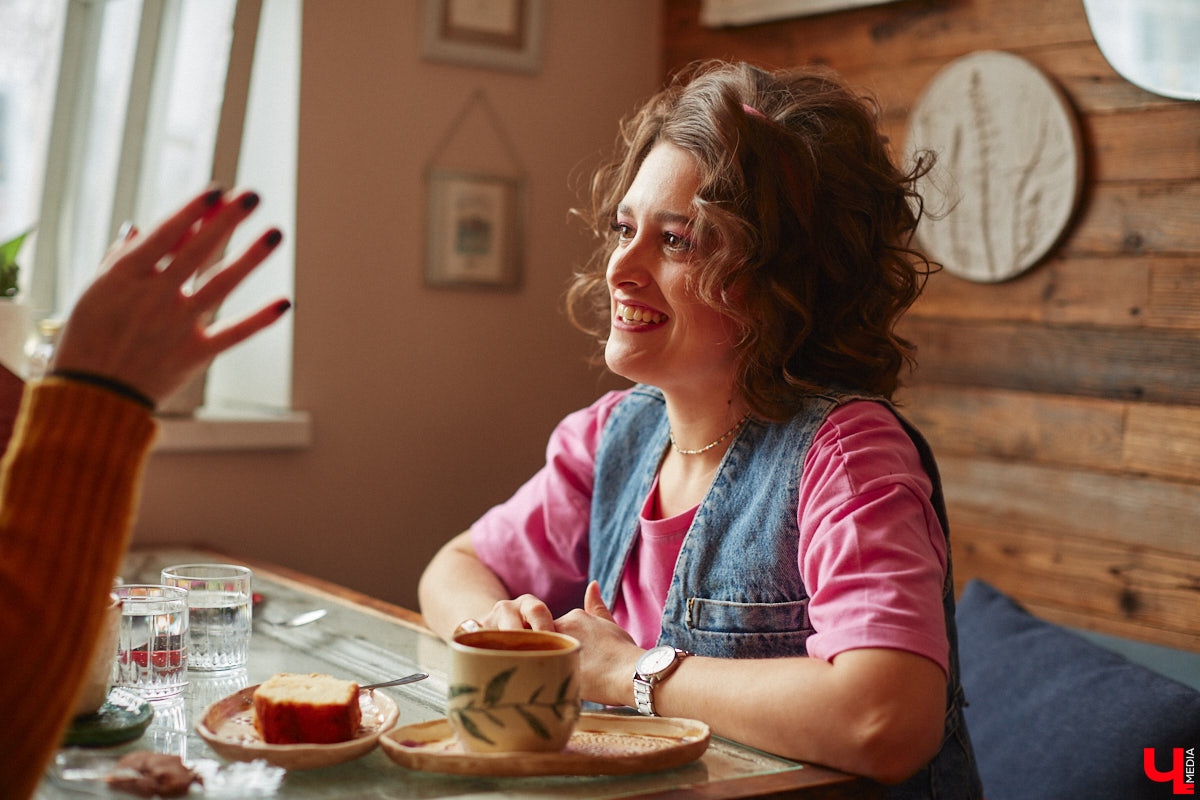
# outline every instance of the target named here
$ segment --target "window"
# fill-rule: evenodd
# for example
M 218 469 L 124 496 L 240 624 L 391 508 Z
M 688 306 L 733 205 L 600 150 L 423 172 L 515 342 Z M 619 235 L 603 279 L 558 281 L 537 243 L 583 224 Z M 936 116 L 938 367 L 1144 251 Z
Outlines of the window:
M 22 292 L 37 318 L 65 315 L 94 275 L 94 270 L 124 220 L 147 227 L 212 180 L 225 187 L 254 186 L 265 199 L 251 221 L 230 244 L 230 253 L 240 250 L 269 224 L 293 232 L 301 3 L 291 0 L 0 0 L 0 39 L 6 46 L 6 58 L 0 60 L 0 239 L 36 222 L 37 232 L 23 258 Z M 213 364 L 208 380 L 183 393 L 172 410 L 187 411 L 202 402 L 287 408 L 290 404 L 291 326 L 288 318 Z M 230 298 L 220 313 L 234 317 L 272 296 L 292 293 L 292 237 L 288 237 L 264 267 Z

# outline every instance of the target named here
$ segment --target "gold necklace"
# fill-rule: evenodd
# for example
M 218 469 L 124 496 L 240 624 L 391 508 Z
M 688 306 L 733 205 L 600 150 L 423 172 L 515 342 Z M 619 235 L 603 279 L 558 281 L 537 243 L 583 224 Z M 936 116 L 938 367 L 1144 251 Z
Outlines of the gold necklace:
M 703 453 L 715 447 L 738 431 L 747 420 L 751 412 L 748 410 L 738 422 L 724 434 L 716 440 L 703 447 L 696 449 L 686 449 L 680 448 L 676 442 L 673 431 L 669 429 L 669 436 L 670 442 L 675 451 L 682 455 L 694 455 Z

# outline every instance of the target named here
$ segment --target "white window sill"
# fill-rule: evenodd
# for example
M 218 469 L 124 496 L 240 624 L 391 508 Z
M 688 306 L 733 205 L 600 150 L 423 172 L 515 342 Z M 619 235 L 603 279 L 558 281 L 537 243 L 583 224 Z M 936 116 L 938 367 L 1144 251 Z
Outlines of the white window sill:
M 310 415 L 303 411 L 283 411 L 202 407 L 189 417 L 159 417 L 160 431 L 152 452 L 165 453 L 295 450 L 306 449 L 312 445 L 312 424 Z

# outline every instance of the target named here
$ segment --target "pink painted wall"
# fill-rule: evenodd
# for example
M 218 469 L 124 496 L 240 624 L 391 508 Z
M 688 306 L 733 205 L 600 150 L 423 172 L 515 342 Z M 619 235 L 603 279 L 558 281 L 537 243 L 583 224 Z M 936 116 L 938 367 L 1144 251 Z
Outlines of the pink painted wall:
M 541 464 L 545 439 L 559 418 L 617 383 L 584 362 L 592 344 L 565 321 L 561 302 L 566 279 L 593 244 L 567 210 L 580 202 L 586 169 L 614 140 L 617 120 L 657 87 L 660 73 L 661 16 L 658 2 L 627 0 L 548 2 L 542 70 L 535 76 L 426 62 L 420 58 L 420 4 L 414 0 L 304 0 L 297 217 L 295 315 L 293 404 L 313 416 L 314 445 L 306 451 L 238 454 L 155 454 L 149 465 L 135 542 L 205 542 L 236 554 L 267 559 L 415 608 L 417 575 L 435 549 L 493 504 L 504 499 Z M 528 174 L 529 209 L 523 287 L 517 294 L 437 290 L 423 286 L 424 170 L 454 118 L 477 88 L 485 91 Z M 455 141 L 450 157 L 510 164 L 486 125 L 468 120 L 464 130 L 476 143 Z

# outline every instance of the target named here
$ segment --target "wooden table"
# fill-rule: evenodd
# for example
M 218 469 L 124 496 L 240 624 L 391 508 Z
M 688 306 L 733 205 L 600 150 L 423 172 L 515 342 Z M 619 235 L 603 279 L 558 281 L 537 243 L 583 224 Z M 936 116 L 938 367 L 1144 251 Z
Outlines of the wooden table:
M 154 704 L 155 716 L 140 740 L 95 752 L 103 758 L 141 749 L 180 755 L 185 761 L 210 760 L 212 768 L 224 763 L 195 732 L 194 724 L 209 703 L 279 672 L 324 672 L 367 684 L 418 671 L 429 673 L 430 678 L 417 684 L 382 690 L 399 703 L 400 726 L 444 717 L 448 650 L 416 613 L 321 580 L 269 564 L 247 562 L 254 570 L 254 591 L 266 598 L 256 610 L 247 668 L 224 673 L 189 673 L 189 686 L 182 697 Z M 676 769 L 631 776 L 508 778 L 451 776 L 407 770 L 393 762 L 378 748 L 353 762 L 320 769 L 288 772 L 276 797 L 286 800 L 362 797 L 465 798 L 654 798 L 658 800 L 719 800 L 723 798 L 882 798 L 882 787 L 867 780 L 822 767 L 793 762 L 715 736 L 701 759 Z M 158 582 L 159 569 L 171 563 L 235 561 L 227 557 L 197 549 L 176 547 L 131 551 L 121 574 L 126 582 Z M 78 784 L 65 783 L 60 769 L 52 766 L 35 796 L 39 800 L 80 797 Z M 269 624 L 321 606 L 329 613 L 315 624 L 289 629 Z M 76 749 L 59 753 L 64 757 L 80 757 Z

